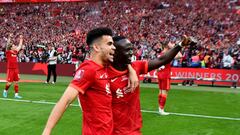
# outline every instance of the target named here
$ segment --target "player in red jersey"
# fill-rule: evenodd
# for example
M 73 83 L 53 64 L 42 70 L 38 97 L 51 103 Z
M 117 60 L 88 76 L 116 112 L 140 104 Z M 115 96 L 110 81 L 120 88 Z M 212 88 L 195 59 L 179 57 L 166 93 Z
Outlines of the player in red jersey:
M 83 118 L 82 135 L 94 135 L 92 134 L 100 135 L 104 134 L 107 135 L 111 135 L 112 131 L 112 115 L 111 104 L 112 96 L 109 87 L 105 65 L 109 63 L 109 61 L 113 61 L 113 56 L 115 48 L 113 45 L 112 34 L 111 29 L 105 28 L 98 28 L 91 31 L 87 34 L 87 44 L 91 46 L 91 56 L 90 60 L 87 60 L 81 64 L 76 73 L 74 78 L 59 101 L 58 102 L 52 111 L 42 135 L 46 135 L 50 134 L 52 129 L 56 124 L 61 117 L 65 110 L 74 99 L 78 96 L 81 101 L 81 104 L 83 112 Z
M 11 44 L 11 39 L 13 35 L 11 33 L 8 38 L 7 45 L 6 44 L 6 49 L 7 67 L 7 75 L 5 89 L 3 91 L 3 97 L 5 97 L 5 99 L 8 95 L 8 90 L 13 82 L 14 85 L 15 95 L 14 97 L 17 98 L 23 98 L 18 94 L 19 90 L 18 82 L 20 78 L 19 73 L 17 57 L 19 51 L 22 47 L 23 43 L 23 37 L 21 34 L 20 37 L 19 45 L 17 46 L 12 43 Z
M 164 111 L 164 107 L 166 102 L 168 92 L 170 89 L 170 84 L 171 70 L 171 66 L 169 62 L 168 64 L 164 65 L 159 68 L 158 69 L 157 77 L 158 75 L 159 94 L 158 96 L 159 110 L 159 114 L 162 115 L 169 115 L 169 113 Z M 174 47 L 174 44 L 170 42 L 164 42 L 162 43 L 163 49 L 164 50 L 160 53 L 159 57 L 165 53 L 169 50 Z M 180 51 L 175 57 L 175 59 L 178 59 L 182 57 L 182 55 Z
M 98 28 L 90 31 L 87 35 L 87 43 L 91 48 L 90 60 L 87 60 L 82 63 L 76 72 L 75 76 L 63 95 L 53 109 L 49 117 L 48 121 L 42 134 L 45 135 L 49 135 L 54 127 L 65 111 L 69 105 L 77 96 L 80 101 L 82 107 L 83 115 L 83 120 L 82 135 L 112 135 L 113 128 L 112 109 L 112 94 L 109 87 L 110 87 L 106 64 L 107 66 L 109 62 L 113 62 L 113 56 L 115 48 L 113 44 L 112 33 L 111 29 L 107 28 Z
M 131 64 L 131 57 L 133 53 L 133 46 L 131 42 L 127 38 L 119 36 L 120 37 L 114 37 L 114 42 L 116 49 L 112 65 L 108 71 L 109 77 L 111 79 L 110 83 L 110 87 L 112 92 L 112 102 L 114 127 L 113 131 L 113 135 L 137 135 L 141 134 L 142 120 L 140 109 L 140 98 L 139 100 L 140 93 L 140 89 L 138 86 L 133 92 L 126 89 L 128 78 L 127 64 Z M 132 62 L 132 67 L 136 70 L 137 75 L 144 74 L 152 70 L 157 68 L 170 62 L 181 49 L 181 45 L 186 45 L 190 44 L 189 38 L 185 38 L 181 44 L 177 45 L 172 49 L 166 53 L 162 56 L 156 59 L 148 61 L 138 61 Z

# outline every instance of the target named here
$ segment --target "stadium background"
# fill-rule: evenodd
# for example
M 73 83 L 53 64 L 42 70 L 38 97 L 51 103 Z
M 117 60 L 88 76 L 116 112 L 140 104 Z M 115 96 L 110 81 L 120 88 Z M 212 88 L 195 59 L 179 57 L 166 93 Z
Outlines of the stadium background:
M 54 104 L 60 97 L 70 81 L 72 77 L 65 77 L 72 75 L 75 67 L 71 64 L 77 61 L 81 61 L 87 56 L 88 48 L 85 43 L 85 35 L 88 30 L 94 27 L 101 26 L 108 26 L 114 29 L 115 33 L 123 34 L 129 37 L 133 42 L 135 46 L 135 53 L 136 59 L 154 59 L 159 51 L 161 41 L 167 39 L 174 42 L 180 39 L 182 34 L 192 35 L 197 38 L 199 42 L 196 48 L 188 48 L 182 51 L 184 57 L 182 60 L 173 62 L 177 70 L 184 70 L 184 67 L 193 68 L 191 65 L 191 59 L 198 55 L 200 63 L 205 61 L 205 65 L 201 65 L 191 70 L 198 70 L 198 72 L 209 71 L 209 75 L 201 75 L 202 78 L 211 78 L 210 74 L 212 70 L 216 70 L 216 74 L 226 74 L 221 80 L 238 81 L 237 85 L 239 86 L 240 74 L 239 68 L 240 52 L 239 48 L 240 41 L 239 37 L 240 18 L 239 1 L 230 0 L 228 1 L 219 0 L 206 2 L 201 0 L 191 1 L 183 0 L 177 1 L 169 0 L 165 1 L 153 0 L 148 1 L 144 0 L 118 1 L 99 1 L 67 2 L 54 2 L 42 0 L 17 0 L 13 1 L 9 0 L 2 0 L 0 6 L 0 45 L 0 80 L 4 82 L 5 74 L 5 62 L 4 51 L 7 37 L 10 32 L 17 36 L 23 33 L 25 47 L 19 54 L 19 60 L 24 68 L 20 70 L 21 75 L 20 92 L 24 95 L 24 100 L 15 100 L 11 97 L 8 99 L 0 98 L 0 134 L 6 135 L 19 134 L 41 134 L 48 116 Z M 190 87 L 174 85 L 167 102 L 166 110 L 173 114 L 166 117 L 162 117 L 157 114 L 157 97 L 158 89 L 156 84 L 148 84 L 141 84 L 141 101 L 144 121 L 143 134 L 155 135 L 159 134 L 174 135 L 178 134 L 187 135 L 202 134 L 211 135 L 238 135 L 240 132 L 239 97 L 239 93 L 238 89 L 231 89 L 227 87 L 218 87 L 192 86 Z M 42 57 L 48 44 L 54 45 L 59 53 L 60 57 L 59 63 L 67 65 L 58 65 L 59 75 L 57 85 L 46 85 L 42 83 L 46 78 L 44 75 L 46 66 Z M 81 112 L 77 106 L 76 100 L 74 106 L 69 109 L 54 131 L 54 134 L 81 134 Z M 230 54 L 234 61 L 230 68 L 224 67 L 223 58 L 226 52 Z M 4 88 L 4 83 L 0 83 L 0 88 Z M 63 71 L 67 71 L 65 66 L 69 69 L 65 75 Z M 12 88 L 9 95 L 14 94 Z M 232 86 L 229 83 L 223 85 Z M 150 76 L 155 76 L 152 72 Z

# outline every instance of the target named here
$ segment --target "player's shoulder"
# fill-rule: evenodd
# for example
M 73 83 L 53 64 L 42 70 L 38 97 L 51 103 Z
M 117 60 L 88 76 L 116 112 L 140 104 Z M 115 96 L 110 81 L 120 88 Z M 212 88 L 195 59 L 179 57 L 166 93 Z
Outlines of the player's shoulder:
M 19 51 L 15 50 L 6 50 L 6 53 L 17 53 Z
M 78 80 L 82 78 L 94 78 L 92 77 L 96 75 L 96 66 L 91 62 L 87 60 L 85 61 L 82 63 L 81 63 L 79 67 L 76 71 L 75 75 L 74 80 Z
M 138 60 L 133 62 L 130 64 L 134 67 L 137 66 L 141 66 L 147 64 L 147 61 L 145 60 Z
M 85 60 L 84 62 L 80 64 L 79 69 L 83 69 L 88 71 L 95 72 L 98 70 L 103 68 L 104 67 L 100 65 L 91 60 Z

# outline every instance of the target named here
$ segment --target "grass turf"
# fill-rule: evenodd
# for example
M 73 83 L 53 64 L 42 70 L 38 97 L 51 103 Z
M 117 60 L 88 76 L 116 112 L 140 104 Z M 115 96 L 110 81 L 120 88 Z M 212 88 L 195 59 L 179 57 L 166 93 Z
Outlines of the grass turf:
M 240 118 L 240 107 L 237 106 L 240 104 L 240 97 L 239 92 L 235 89 L 216 87 L 194 87 L 172 86 L 172 90 L 170 91 L 166 106 L 166 111 L 188 114 L 197 114 L 211 116 L 220 116 L 225 117 Z M 238 135 L 240 132 L 240 121 L 234 120 L 215 119 L 173 115 L 165 116 L 160 116 L 155 113 L 142 112 L 143 118 L 143 126 L 142 131 L 143 135 L 223 135 Z M 54 105 L 46 104 L 41 104 L 0 100 L 0 135 L 37 135 L 41 134 L 50 113 Z M 24 97 L 23 100 L 43 101 L 52 102 L 56 102 L 61 96 L 71 79 L 71 77 L 59 77 L 57 84 L 53 85 L 52 84 L 34 83 L 20 83 L 20 94 Z M 78 107 L 69 107 L 53 131 L 53 135 L 81 135 L 81 121 L 82 113 Z M 142 110 L 157 111 L 158 106 L 157 101 L 158 90 L 156 84 L 141 84 L 141 104 Z M 22 79 L 40 79 L 44 80 L 46 76 L 40 76 L 22 75 Z M 13 89 L 11 86 L 9 93 L 9 98 L 13 98 Z M 0 88 L 3 89 L 6 83 L 0 83 Z M 73 104 L 77 104 L 76 100 Z

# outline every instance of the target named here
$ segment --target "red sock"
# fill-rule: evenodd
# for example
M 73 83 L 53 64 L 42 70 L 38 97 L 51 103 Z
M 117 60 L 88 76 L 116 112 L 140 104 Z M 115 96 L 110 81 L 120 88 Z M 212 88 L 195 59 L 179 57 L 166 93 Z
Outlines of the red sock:
M 166 103 L 167 95 L 163 94 L 159 94 L 158 97 L 159 107 L 162 109 L 164 109 L 165 103 Z
M 5 90 L 7 91 L 9 89 L 10 85 L 8 84 L 5 85 Z
M 15 93 L 18 93 L 19 86 L 17 85 L 19 84 L 15 84 L 14 87 Z

